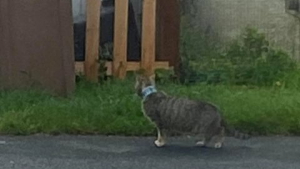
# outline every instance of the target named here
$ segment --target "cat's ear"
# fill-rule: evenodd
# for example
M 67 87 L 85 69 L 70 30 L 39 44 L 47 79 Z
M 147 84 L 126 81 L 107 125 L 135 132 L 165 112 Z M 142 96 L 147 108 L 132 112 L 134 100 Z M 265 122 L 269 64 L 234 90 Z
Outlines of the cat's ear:
M 149 79 L 151 83 L 151 85 L 155 86 L 155 74 L 152 75 L 151 76 L 150 74 Z

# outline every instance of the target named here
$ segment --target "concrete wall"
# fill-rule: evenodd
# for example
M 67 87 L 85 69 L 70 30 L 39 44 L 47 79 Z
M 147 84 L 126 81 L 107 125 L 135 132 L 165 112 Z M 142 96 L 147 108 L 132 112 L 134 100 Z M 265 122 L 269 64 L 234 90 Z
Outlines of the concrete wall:
M 259 30 L 267 34 L 267 36 L 273 44 L 289 52 L 292 56 L 298 60 L 300 60 L 300 23 L 299 19 L 287 13 L 285 9 L 285 0 L 198 0 L 194 1 L 196 8 L 193 21 L 203 33 L 209 34 L 211 36 L 222 42 L 226 42 L 240 34 L 241 30 L 248 26 L 259 28 Z

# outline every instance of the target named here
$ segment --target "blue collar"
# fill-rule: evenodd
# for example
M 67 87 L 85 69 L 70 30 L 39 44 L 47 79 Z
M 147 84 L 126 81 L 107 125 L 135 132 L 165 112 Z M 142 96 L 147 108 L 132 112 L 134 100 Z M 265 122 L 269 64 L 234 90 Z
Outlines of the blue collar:
M 146 97 L 153 93 L 156 93 L 157 91 L 155 87 L 153 86 L 149 86 L 145 88 L 142 90 L 142 94 L 144 101 L 146 98 Z

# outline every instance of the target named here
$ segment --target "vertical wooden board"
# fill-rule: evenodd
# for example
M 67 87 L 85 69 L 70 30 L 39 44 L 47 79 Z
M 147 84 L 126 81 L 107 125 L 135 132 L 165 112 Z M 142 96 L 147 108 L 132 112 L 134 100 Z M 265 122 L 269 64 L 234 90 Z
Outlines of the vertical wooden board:
M 10 43 L 11 37 L 10 33 L 11 19 L 11 15 L 8 15 L 10 9 L 9 6 L 9 0 L 1 0 L 0 3 L 0 50 L 0 89 L 1 89 L 5 86 L 9 86 L 10 78 L 11 77 L 9 69 L 10 61 L 10 57 L 11 49 L 9 45 L 11 42 Z
M 86 4 L 87 6 L 87 19 L 86 24 L 87 22 L 86 29 L 86 50 L 85 61 L 84 66 L 85 74 L 88 80 L 96 82 L 98 81 L 98 64 L 99 50 L 100 30 L 100 14 L 101 0 L 87 0 Z
M 155 46 L 156 26 L 156 0 L 144 0 L 143 9 L 143 16 L 142 35 L 142 52 L 141 63 L 141 67 L 146 70 L 147 74 L 151 75 L 152 74 L 154 73 L 155 57 Z
M 162 1 L 157 1 L 157 31 L 156 37 L 157 35 L 156 42 L 156 61 L 169 61 L 170 65 L 174 67 L 176 72 L 180 71 L 179 70 L 180 58 L 180 10 L 179 0 L 164 0 Z
M 114 50 L 113 71 L 113 75 L 116 77 L 123 79 L 126 77 L 127 58 L 127 54 L 128 24 L 128 18 L 129 0 L 115 0 L 115 20 L 114 41 Z
M 31 0 L 22 1 L 16 0 L 0 0 L 0 72 L 0 88 L 9 89 L 27 89 L 31 88 L 44 90 L 65 96 L 74 91 L 75 86 L 73 36 L 73 31 L 72 27 L 73 23 L 71 9 L 71 0 L 57 1 Z
M 69 62 L 73 60 L 74 60 L 75 53 L 74 46 L 73 26 L 72 7 L 72 1 L 70 0 L 66 0 L 62 1 L 59 1 L 58 7 L 60 16 L 59 17 L 59 22 L 64 21 L 69 21 L 64 23 L 66 24 L 61 24 L 60 29 L 60 36 L 63 40 L 64 39 L 61 43 L 61 51 L 64 57 L 62 59 L 62 64 L 63 62 L 62 68 L 64 73 L 63 76 L 64 84 L 63 82 L 64 92 L 65 90 L 67 94 L 69 94 L 74 91 L 75 87 L 75 67 L 74 62 Z

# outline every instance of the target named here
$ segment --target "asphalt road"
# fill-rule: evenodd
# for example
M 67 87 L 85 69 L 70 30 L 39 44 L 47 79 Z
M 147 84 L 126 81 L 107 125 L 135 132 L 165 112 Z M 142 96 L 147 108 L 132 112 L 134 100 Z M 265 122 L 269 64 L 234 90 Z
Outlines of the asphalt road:
M 300 137 L 265 137 L 255 138 L 245 141 L 227 138 L 225 142 L 226 145 L 221 149 L 204 148 L 196 147 L 193 139 L 181 138 L 173 138 L 171 143 L 167 146 L 163 148 L 156 148 L 153 143 L 154 138 L 122 137 L 88 136 L 42 136 L 14 137 L 0 136 L 0 169 L 300 169 Z

